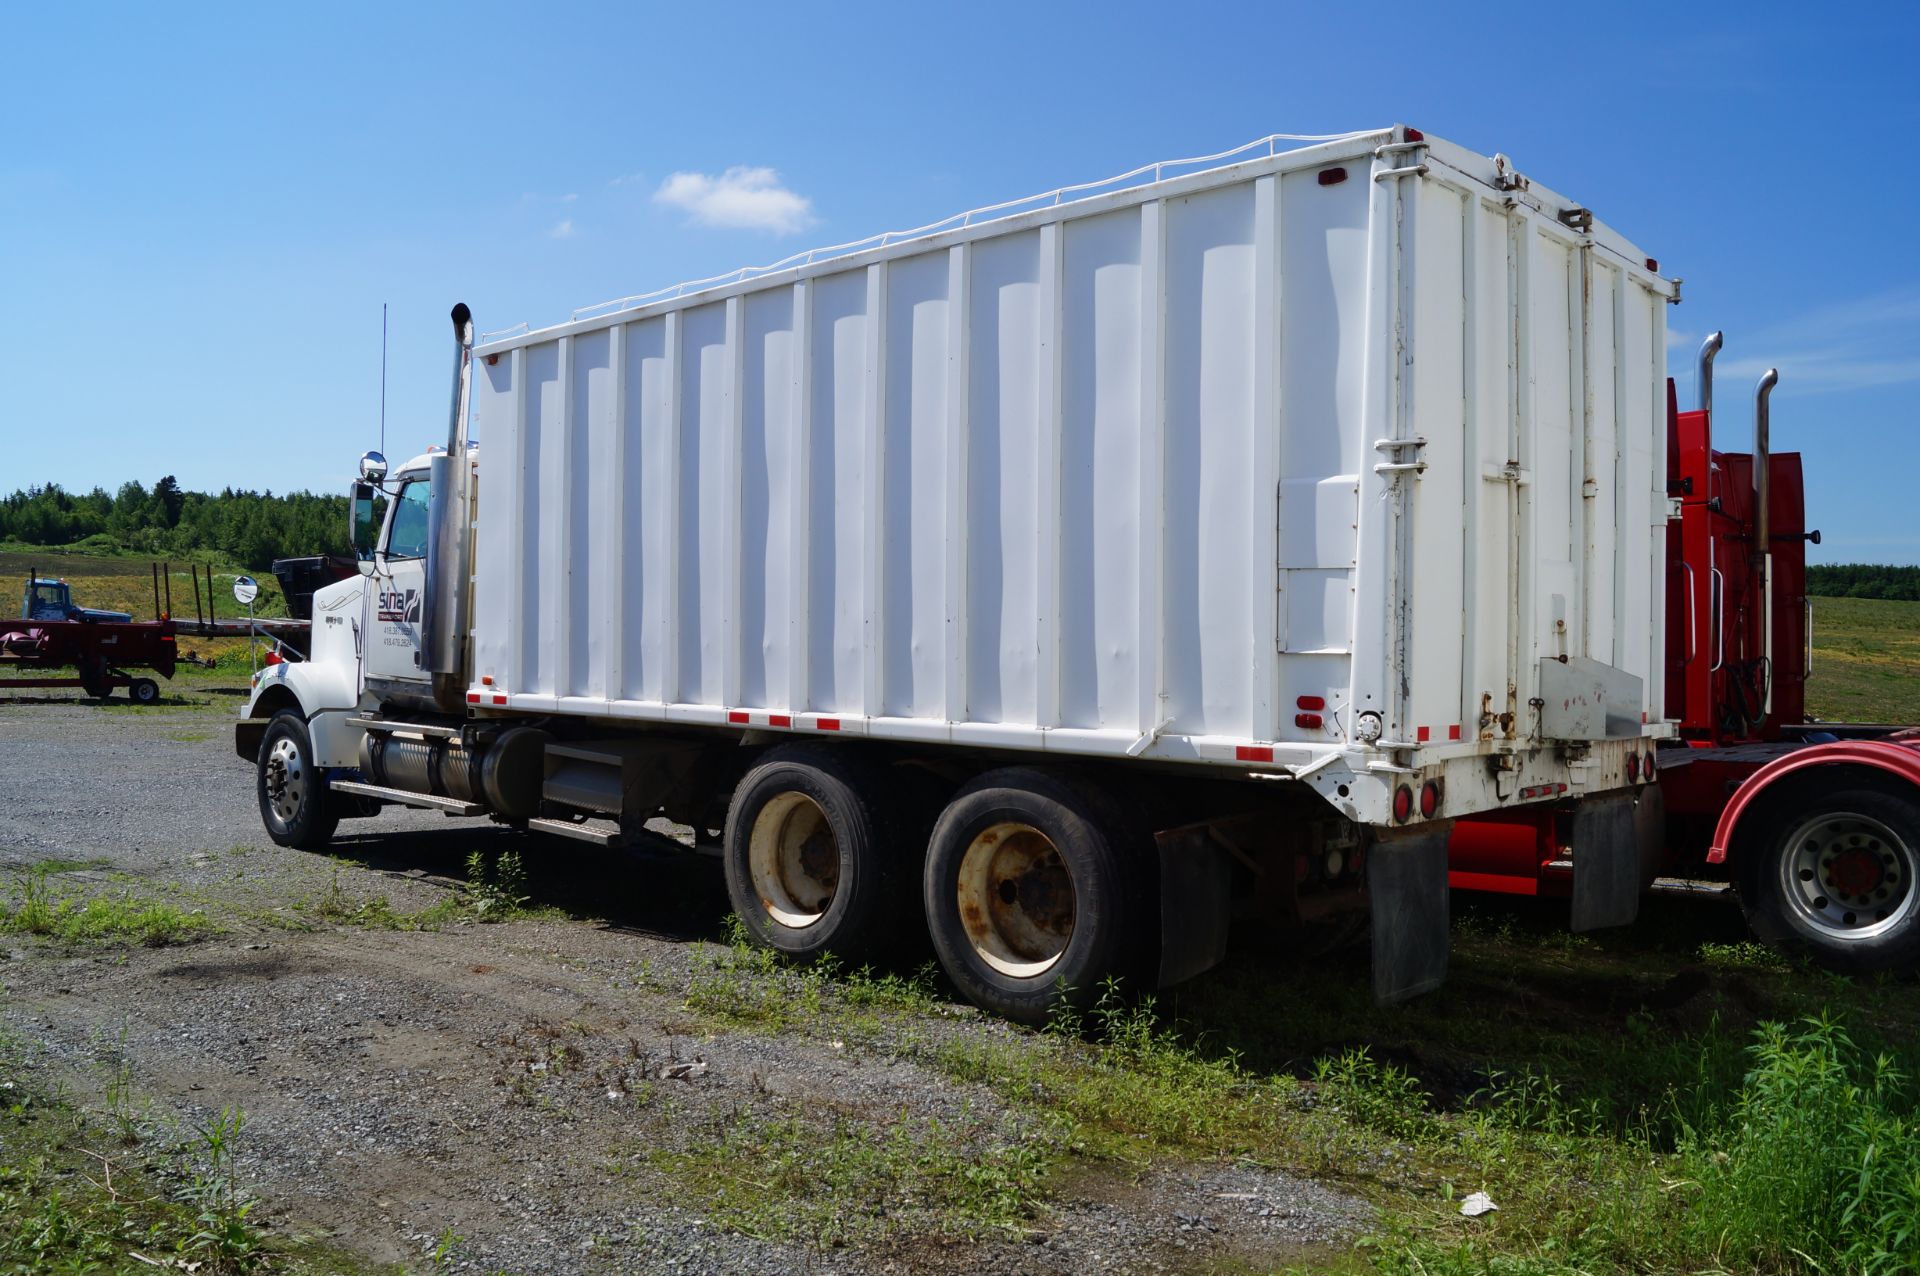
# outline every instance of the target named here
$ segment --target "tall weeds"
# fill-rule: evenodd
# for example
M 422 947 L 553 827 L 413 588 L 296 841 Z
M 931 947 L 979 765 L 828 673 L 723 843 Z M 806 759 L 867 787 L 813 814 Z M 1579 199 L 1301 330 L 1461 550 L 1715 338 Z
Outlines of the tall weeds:
M 1698 1186 L 1687 1229 L 1698 1246 L 1728 1264 L 1760 1268 L 1883 1273 L 1920 1271 L 1920 1129 L 1909 1079 L 1888 1055 L 1866 1057 L 1840 1025 L 1822 1017 L 1793 1026 L 1763 1024 L 1752 1048 L 1753 1064 L 1727 1126 L 1694 1132 L 1681 1154 Z

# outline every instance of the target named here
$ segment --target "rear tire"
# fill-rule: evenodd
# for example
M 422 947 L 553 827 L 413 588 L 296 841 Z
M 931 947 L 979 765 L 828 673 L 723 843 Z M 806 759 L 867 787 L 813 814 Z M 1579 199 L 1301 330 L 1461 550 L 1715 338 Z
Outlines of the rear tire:
M 913 889 L 926 842 L 911 833 L 897 797 L 898 787 L 885 769 L 846 749 L 796 743 L 771 749 L 739 782 L 727 812 L 721 849 L 730 900 L 738 917 L 755 941 L 793 957 L 808 958 L 828 952 L 855 960 L 881 953 L 917 920 Z
M 256 765 L 256 786 L 261 817 L 270 838 L 279 845 L 314 851 L 329 844 L 340 818 L 323 770 L 314 764 L 311 740 L 306 722 L 296 711 L 289 709 L 276 714 L 263 735 Z
M 137 704 L 148 705 L 156 703 L 160 696 L 160 688 L 154 680 L 146 678 L 136 678 L 130 683 L 129 694 L 132 701 Z
M 1143 955 L 1157 952 L 1157 925 L 1145 887 L 1146 840 L 1134 823 L 1096 795 L 1056 776 L 1029 768 L 1009 768 L 985 774 L 961 790 L 934 825 L 924 877 L 924 901 L 931 940 L 942 967 L 974 1005 L 1012 1020 L 1039 1026 L 1062 1004 L 1084 1009 L 1098 1000 L 1108 979 L 1140 975 Z
M 1779 803 L 1748 813 L 1764 831 L 1737 846 L 1739 895 L 1755 936 L 1777 948 L 1806 955 L 1827 968 L 1847 972 L 1875 972 L 1920 966 L 1920 792 L 1889 777 L 1854 775 L 1839 782 L 1846 786 L 1830 793 L 1802 787 Z

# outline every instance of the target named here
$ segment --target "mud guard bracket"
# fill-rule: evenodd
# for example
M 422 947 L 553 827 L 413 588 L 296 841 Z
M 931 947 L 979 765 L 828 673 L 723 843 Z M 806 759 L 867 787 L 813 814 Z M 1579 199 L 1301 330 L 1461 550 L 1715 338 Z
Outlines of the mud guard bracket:
M 1587 799 L 1575 810 L 1571 831 L 1573 874 L 1570 928 L 1577 933 L 1631 924 L 1637 918 L 1641 886 L 1640 850 L 1634 797 L 1628 793 L 1614 797 Z
M 1453 823 L 1444 821 L 1409 829 L 1380 831 L 1368 853 L 1367 874 L 1371 909 L 1372 973 L 1375 998 L 1379 1004 L 1392 1004 L 1435 989 L 1446 979 L 1449 949 L 1449 896 L 1447 850 Z

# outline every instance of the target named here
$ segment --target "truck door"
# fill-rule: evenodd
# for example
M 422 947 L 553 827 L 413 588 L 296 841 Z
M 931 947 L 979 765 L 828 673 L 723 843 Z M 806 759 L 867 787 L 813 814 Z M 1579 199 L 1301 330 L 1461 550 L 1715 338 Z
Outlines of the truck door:
M 422 684 L 429 680 L 423 665 L 422 621 L 425 604 L 425 565 L 430 525 L 428 516 L 430 484 L 425 472 L 403 476 L 398 494 L 391 503 L 383 536 L 373 559 L 372 587 L 366 594 L 364 677 L 367 688 L 379 693 L 381 683 Z

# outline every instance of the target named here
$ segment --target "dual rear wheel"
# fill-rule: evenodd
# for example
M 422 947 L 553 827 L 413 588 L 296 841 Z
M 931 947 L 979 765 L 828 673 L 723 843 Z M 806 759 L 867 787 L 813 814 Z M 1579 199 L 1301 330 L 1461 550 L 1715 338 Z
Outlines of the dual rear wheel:
M 1835 970 L 1866 972 L 1909 968 L 1920 961 L 1920 812 L 1910 789 L 1889 778 L 1868 776 L 1842 781 L 1823 792 L 1791 791 L 1778 811 L 1766 813 L 1765 831 L 1739 852 L 1740 896 L 1755 934 L 1773 946 L 1800 952 Z
M 723 852 L 731 902 L 750 934 L 769 947 L 802 958 L 828 952 L 856 960 L 898 951 L 923 930 L 943 968 L 972 1002 L 1021 1023 L 1040 1023 L 1061 1003 L 1085 1005 L 1098 996 L 1108 977 L 1136 974 L 1155 934 L 1146 904 L 1146 838 L 1095 791 L 1031 768 L 1007 768 L 978 777 L 945 803 L 919 780 L 847 750 L 797 744 L 772 750 L 740 782 L 729 811 Z

